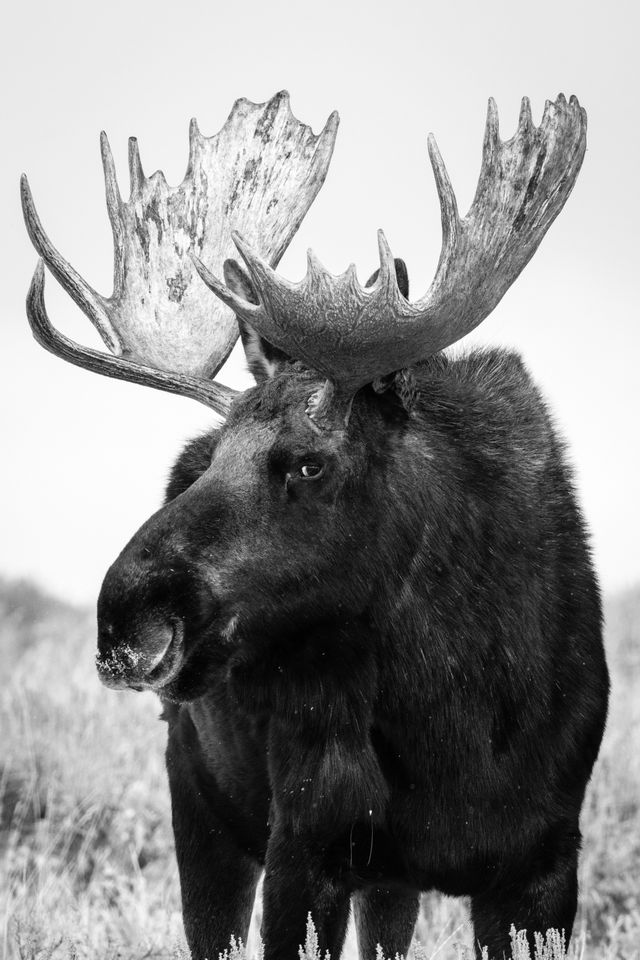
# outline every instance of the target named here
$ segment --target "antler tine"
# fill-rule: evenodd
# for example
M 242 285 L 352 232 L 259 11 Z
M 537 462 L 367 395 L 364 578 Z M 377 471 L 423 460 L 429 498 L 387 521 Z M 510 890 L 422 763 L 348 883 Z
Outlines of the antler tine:
M 100 140 L 101 155 L 105 182 L 105 191 L 108 210 L 111 221 L 113 223 L 118 221 L 118 215 L 121 203 L 121 198 L 118 184 L 113 156 L 107 135 L 105 131 L 101 131 Z
M 253 250 L 249 244 L 239 231 L 232 231 L 232 238 L 236 247 L 240 253 L 255 283 L 261 288 L 267 288 L 273 281 L 276 276 L 275 270 Z
M 395 261 L 389 245 L 382 230 L 378 230 L 378 247 L 380 266 L 377 284 L 385 289 L 389 290 L 392 286 L 397 289 L 397 285 L 395 265 Z
M 128 141 L 128 159 L 130 182 L 130 198 L 132 199 L 139 194 L 145 181 L 145 177 L 140 157 L 138 141 L 136 137 L 130 137 Z
M 203 137 L 193 120 L 189 130 L 189 161 L 186 175 L 179 187 L 169 187 L 161 171 L 145 178 L 135 137 L 129 140 L 130 201 L 122 202 L 112 155 L 106 134 L 100 136 L 107 205 L 114 237 L 114 290 L 109 298 L 100 295 L 87 284 L 50 242 L 38 218 L 26 178 L 22 182 L 23 211 L 30 237 L 43 261 L 96 327 L 113 357 L 77 345 L 52 328 L 44 306 L 42 266 L 38 268 L 29 296 L 29 315 L 36 338 L 49 350 L 74 363 L 102 373 L 193 397 L 225 415 L 232 392 L 213 383 L 213 378 L 225 362 L 239 334 L 235 316 L 215 299 L 198 277 L 202 257 L 219 267 L 233 251 L 232 230 L 244 230 L 268 263 L 277 263 L 324 182 L 333 151 L 338 119 L 333 113 L 319 137 L 292 115 L 287 94 L 279 93 L 264 105 L 244 100 L 237 100 L 223 128 L 213 137 Z
M 47 351 L 75 365 L 105 376 L 128 381 L 189 397 L 206 405 L 224 418 L 228 415 L 232 402 L 238 392 L 224 385 L 209 381 L 167 373 L 120 357 L 107 354 L 78 344 L 55 329 L 49 320 L 44 301 L 44 261 L 40 259 L 33 276 L 26 301 L 27 316 L 35 339 Z
M 116 355 L 122 354 L 122 346 L 119 338 L 110 321 L 107 311 L 107 301 L 90 286 L 59 252 L 49 239 L 43 228 L 35 207 L 27 177 L 24 173 L 21 178 L 21 196 L 24 218 L 30 238 L 34 246 L 53 274 L 67 292 L 93 323 L 107 346 Z
M 439 268 L 441 263 L 450 256 L 450 252 L 456 244 L 460 223 L 457 202 L 446 167 L 433 134 L 428 135 L 428 150 L 440 203 L 442 231 L 442 245 Z
M 214 275 L 196 254 L 190 253 L 191 259 L 200 277 L 209 289 L 223 302 L 233 310 L 239 318 L 250 322 L 255 313 L 260 311 L 260 307 L 243 300 Z
M 115 165 L 110 145 L 106 133 L 102 131 L 100 137 L 101 154 L 105 184 L 105 190 L 108 213 L 112 229 L 114 248 L 114 290 L 122 290 L 125 282 L 124 271 L 125 266 L 122 252 L 125 240 L 122 220 L 120 213 L 122 202 L 116 174 Z
M 518 126 L 518 131 L 527 134 L 532 130 L 533 124 L 530 99 L 526 96 L 522 98 Z

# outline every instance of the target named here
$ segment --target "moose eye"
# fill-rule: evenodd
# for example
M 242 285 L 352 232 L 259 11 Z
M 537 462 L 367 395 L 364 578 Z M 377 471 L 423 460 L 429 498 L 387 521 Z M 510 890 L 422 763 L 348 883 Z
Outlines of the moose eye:
M 318 479 L 324 472 L 324 468 L 322 465 L 314 463 L 307 464 L 303 464 L 298 471 L 301 478 L 307 480 Z

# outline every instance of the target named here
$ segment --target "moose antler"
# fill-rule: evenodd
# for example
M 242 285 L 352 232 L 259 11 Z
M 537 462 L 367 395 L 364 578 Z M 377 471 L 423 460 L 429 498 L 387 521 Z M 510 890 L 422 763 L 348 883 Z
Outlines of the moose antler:
M 160 170 L 147 179 L 144 175 L 135 138 L 129 140 L 130 201 L 121 200 L 111 151 L 105 133 L 101 137 L 107 204 L 114 237 L 114 291 L 108 299 L 92 289 L 54 247 L 38 219 L 26 176 L 21 183 L 23 211 L 29 235 L 41 258 L 27 298 L 27 313 L 35 337 L 45 348 L 71 362 L 99 373 L 194 397 L 225 416 L 235 392 L 212 381 L 229 354 L 238 336 L 237 318 L 199 281 L 190 254 L 202 256 L 218 270 L 233 251 L 232 230 L 242 230 L 267 262 L 275 267 L 325 180 L 334 145 L 339 116 L 333 112 L 319 137 L 292 116 L 286 91 L 262 105 L 238 99 L 220 133 L 207 139 L 201 135 L 194 119 L 190 125 L 188 170 L 180 186 L 170 188 Z M 51 326 L 44 304 L 44 272 L 42 260 L 93 323 L 113 356 L 74 343 Z
M 441 206 L 443 245 L 435 277 L 426 295 L 412 304 L 401 295 L 397 285 L 393 258 L 382 231 L 378 232 L 380 271 L 375 285 L 364 289 L 357 280 L 354 264 L 340 276 L 331 275 L 309 250 L 307 275 L 299 284 L 289 282 L 278 275 L 238 232 L 232 236 L 251 275 L 260 303 L 251 305 L 234 294 L 201 263 L 196 264 L 203 279 L 218 296 L 271 343 L 309 365 L 328 379 L 320 396 L 312 398 L 310 415 L 317 425 L 332 426 L 338 409 L 348 416 L 351 398 L 362 385 L 413 364 L 457 341 L 486 318 L 528 262 L 571 192 L 586 150 L 586 114 L 574 96 L 569 102 L 561 94 L 554 103 L 547 101 L 540 127 L 533 126 L 529 101 L 523 98 L 517 133 L 505 143 L 499 139 L 497 108 L 492 98 L 489 102 L 481 171 L 475 198 L 465 219 L 459 217 L 455 196 L 433 134 L 427 141 Z

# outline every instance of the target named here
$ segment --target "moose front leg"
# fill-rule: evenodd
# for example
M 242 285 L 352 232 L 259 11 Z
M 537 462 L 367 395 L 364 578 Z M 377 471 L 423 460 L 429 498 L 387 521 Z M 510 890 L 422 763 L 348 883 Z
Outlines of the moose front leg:
M 378 945 L 382 946 L 384 957 L 406 956 L 412 940 L 420 906 L 420 898 L 418 890 L 389 888 L 383 885 L 370 887 L 359 891 L 354 897 L 354 909 L 360 960 L 374 960 Z
M 228 949 L 232 935 L 246 944 L 257 885 L 263 867 L 258 858 L 241 845 L 227 809 L 204 798 L 196 788 L 182 757 L 172 756 L 171 740 L 167 755 L 176 854 L 179 870 L 185 932 L 193 960 L 212 960 Z M 264 825 L 265 839 L 267 827 L 265 811 Z
M 350 906 L 350 892 L 346 884 L 326 869 L 325 847 L 319 840 L 296 837 L 280 823 L 275 823 L 268 846 L 263 894 L 263 911 L 262 936 L 264 943 L 264 960 L 298 960 L 299 946 L 305 943 L 307 918 L 310 913 L 317 932 L 321 957 L 328 950 L 332 958 L 339 958 L 345 938 Z

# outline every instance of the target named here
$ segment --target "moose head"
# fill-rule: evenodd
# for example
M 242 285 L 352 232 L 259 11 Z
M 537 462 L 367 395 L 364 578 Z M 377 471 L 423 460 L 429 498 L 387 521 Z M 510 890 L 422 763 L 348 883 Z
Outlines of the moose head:
M 181 186 L 170 190 L 161 173 L 144 178 L 134 140 L 130 148 L 131 198 L 121 201 L 106 137 L 102 142 L 108 206 L 115 240 L 115 290 L 110 299 L 98 295 L 57 252 L 42 229 L 25 179 L 22 199 L 29 234 L 41 257 L 28 297 L 28 315 L 35 337 L 50 351 L 90 370 L 193 397 L 226 419 L 223 425 L 188 446 L 174 468 L 166 503 L 134 536 L 106 575 L 99 602 L 99 672 L 104 682 L 115 687 L 154 688 L 170 699 L 187 700 L 201 694 L 224 663 L 241 661 L 250 642 L 278 641 L 329 623 L 361 629 L 383 615 L 394 577 L 407 585 L 411 552 L 403 547 L 422 535 L 430 480 L 413 474 L 425 464 L 398 463 L 399 438 L 405 437 L 415 415 L 411 370 L 462 338 L 489 314 L 526 265 L 571 192 L 585 153 L 586 116 L 575 97 L 548 102 L 539 128 L 533 125 L 528 99 L 523 100 L 517 132 L 509 141 L 500 140 L 496 105 L 490 100 L 478 189 L 467 216 L 461 219 L 447 172 L 433 137 L 429 137 L 429 152 L 441 205 L 443 244 L 435 278 L 424 296 L 411 302 L 403 262 L 394 259 L 382 231 L 378 235 L 380 267 L 363 288 L 353 267 L 334 277 L 309 253 L 307 274 L 299 284 L 286 281 L 274 268 L 326 176 L 337 127 L 335 113 L 318 137 L 292 117 L 284 94 L 261 106 L 238 100 L 222 132 L 207 140 L 191 125 L 189 169 Z M 52 328 L 45 311 L 43 261 L 94 323 L 113 356 L 79 346 Z M 257 386 L 240 395 L 214 381 L 238 334 L 238 324 Z M 229 259 L 235 244 L 241 260 Z

